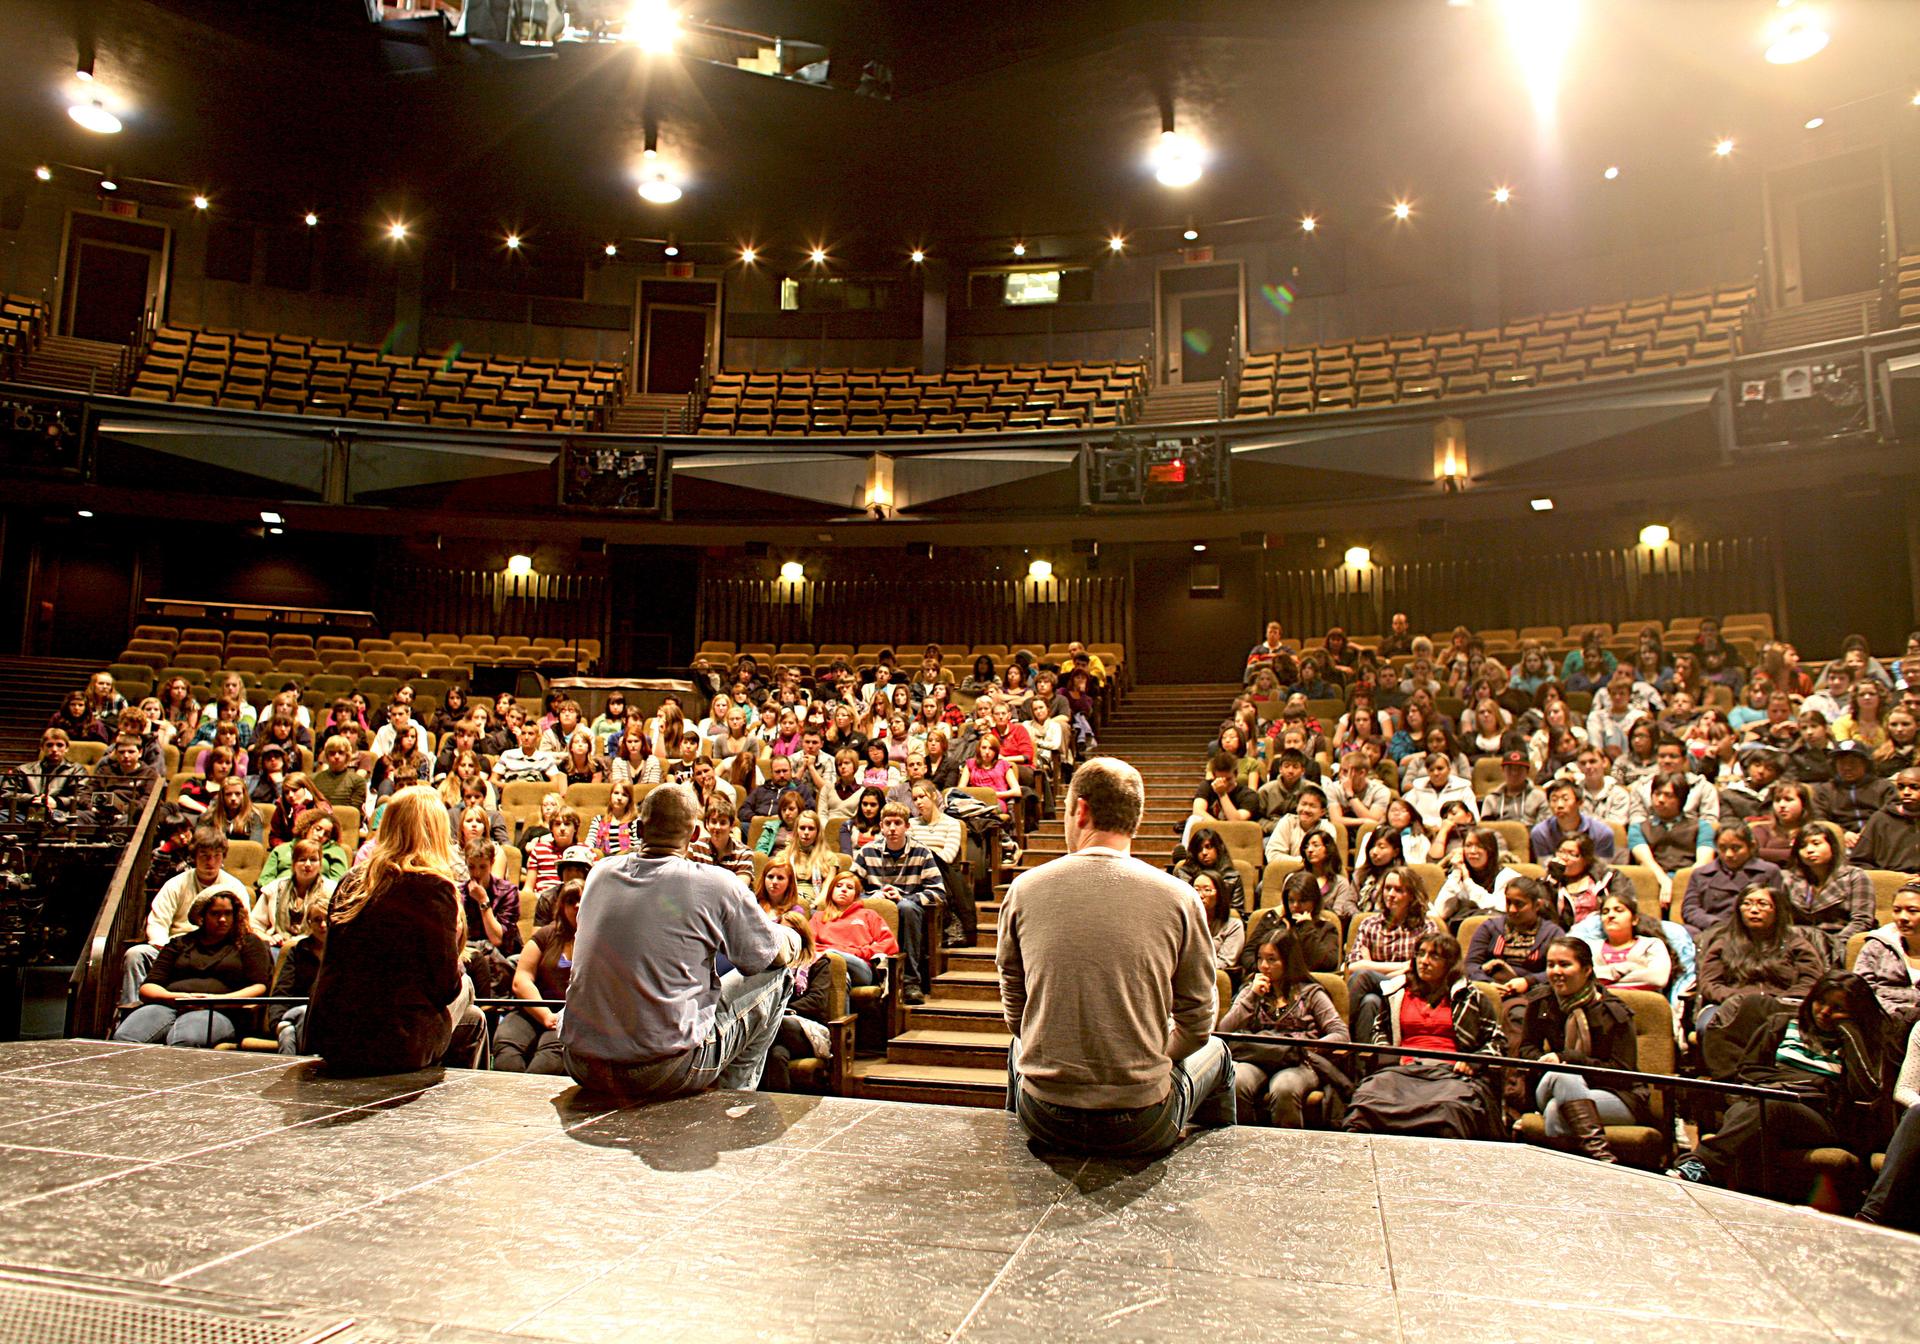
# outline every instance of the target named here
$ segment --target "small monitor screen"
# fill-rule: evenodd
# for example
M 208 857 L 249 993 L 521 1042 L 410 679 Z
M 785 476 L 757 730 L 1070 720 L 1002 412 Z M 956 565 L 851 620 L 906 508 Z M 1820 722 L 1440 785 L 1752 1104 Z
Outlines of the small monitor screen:
M 1010 272 L 1006 277 L 1004 299 L 1008 306 L 1020 306 L 1057 303 L 1060 298 L 1061 273 L 1057 271 Z

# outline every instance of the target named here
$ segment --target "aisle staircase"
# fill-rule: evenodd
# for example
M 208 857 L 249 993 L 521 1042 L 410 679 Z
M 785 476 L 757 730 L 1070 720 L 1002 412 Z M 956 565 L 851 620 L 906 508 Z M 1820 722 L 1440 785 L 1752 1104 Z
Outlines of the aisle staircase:
M 124 363 L 127 349 L 125 345 L 64 336 L 47 336 L 40 341 L 22 363 L 17 378 L 19 382 L 74 391 L 123 396 L 126 390 Z
M 885 1059 L 860 1059 L 851 1066 L 851 1093 L 860 1097 L 994 1107 L 1004 1104 L 1009 1036 L 1002 1018 L 994 962 L 1002 885 L 979 908 L 979 929 L 975 947 L 947 950 L 947 970 L 936 978 L 925 1004 L 905 1008 L 906 1029 L 888 1042 Z M 1146 784 L 1146 811 L 1134 848 L 1135 855 L 1163 868 L 1190 809 L 1192 793 L 1204 773 L 1207 744 L 1225 716 L 1238 685 L 1137 686 L 1100 734 L 1102 754 L 1123 758 L 1139 768 Z M 1021 869 L 1033 869 L 1066 853 L 1062 818 L 1056 816 L 1029 835 Z
M 0 656 L 0 766 L 12 766 L 37 758 L 40 735 L 66 693 L 84 687 L 91 674 L 104 666 L 98 660 L 42 658 Z
M 1220 379 L 1204 382 L 1162 385 L 1151 390 L 1145 399 L 1135 423 L 1146 425 L 1181 424 L 1216 420 L 1222 417 Z
M 667 433 L 679 434 L 692 432 L 688 417 L 689 397 L 683 393 L 630 393 L 621 401 L 608 408 L 604 432 L 635 435 L 647 435 Z

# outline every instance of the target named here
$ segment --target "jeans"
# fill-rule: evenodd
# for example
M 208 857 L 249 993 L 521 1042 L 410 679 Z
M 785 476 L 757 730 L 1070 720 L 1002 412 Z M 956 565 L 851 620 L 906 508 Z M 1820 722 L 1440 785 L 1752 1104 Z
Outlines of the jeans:
M 1305 1098 L 1316 1086 L 1318 1076 L 1311 1066 L 1303 1064 L 1277 1069 L 1271 1073 L 1253 1064 L 1241 1062 L 1233 1066 L 1236 1101 L 1236 1119 L 1244 1115 L 1248 1124 L 1256 1117 L 1264 1118 L 1277 1128 L 1304 1128 L 1302 1106 Z
M 846 965 L 849 987 L 868 987 L 877 983 L 878 978 L 874 965 L 856 954 L 835 949 L 828 949 L 829 954 L 839 958 Z
M 114 1033 L 113 1040 L 143 1044 L 164 1043 L 170 1046 L 205 1048 L 237 1038 L 240 1031 L 226 1009 L 211 1010 L 198 1006 L 179 1008 L 163 1003 L 146 1003 L 127 1016 Z
M 139 990 L 159 952 L 159 948 L 151 944 L 142 943 L 128 948 L 123 960 L 122 990 L 119 1002 L 124 1006 L 142 1005 Z
M 925 955 L 927 931 L 926 909 L 917 894 L 905 894 L 897 901 L 899 936 L 904 973 L 901 983 L 918 983 L 923 989 L 930 990 L 930 967 Z
M 300 1053 L 300 1043 L 308 1005 L 300 1004 L 287 1007 L 275 1029 L 279 1045 L 278 1053 L 291 1056 Z
M 1375 1023 L 1386 1005 L 1380 988 L 1386 977 L 1378 972 L 1362 970 L 1348 976 L 1348 991 L 1351 1008 L 1351 1039 L 1356 1042 L 1369 1042 L 1373 1040 Z
M 1562 1115 L 1562 1103 L 1583 1100 L 1595 1102 L 1602 1124 L 1629 1125 L 1637 1122 L 1629 1105 L 1614 1093 L 1593 1088 L 1580 1075 L 1572 1073 L 1550 1073 L 1541 1075 L 1535 1088 L 1535 1100 L 1543 1115 L 1546 1134 L 1552 1138 L 1564 1138 L 1573 1136 L 1573 1131 Z
M 562 1050 L 567 1073 L 585 1089 L 644 1100 L 660 1100 L 717 1087 L 750 1091 L 757 1087 L 791 993 L 793 974 L 789 968 L 777 967 L 748 978 L 731 971 L 722 979 L 721 996 L 709 1034 L 690 1050 L 660 1060 L 632 1063 L 601 1061 Z
M 1907 1108 L 1886 1147 L 1883 1167 L 1860 1210 L 1860 1217 L 1880 1224 L 1912 1232 L 1920 1232 L 1920 1104 Z
M 542 1075 L 563 1075 L 566 1071 L 560 1048 L 558 1028 L 543 1028 L 523 1011 L 506 1014 L 494 1030 L 492 1066 L 495 1070 Z
M 1022 1042 L 1017 1036 L 1010 1040 L 1006 1110 L 1016 1114 L 1031 1137 L 1045 1146 L 1065 1151 L 1117 1157 L 1154 1157 L 1173 1148 L 1188 1123 L 1210 1127 L 1232 1126 L 1236 1121 L 1234 1065 L 1226 1043 L 1215 1038 L 1172 1065 L 1168 1095 L 1159 1102 L 1141 1108 L 1101 1110 L 1058 1105 L 1037 1099 L 1020 1086 L 1019 1063 Z

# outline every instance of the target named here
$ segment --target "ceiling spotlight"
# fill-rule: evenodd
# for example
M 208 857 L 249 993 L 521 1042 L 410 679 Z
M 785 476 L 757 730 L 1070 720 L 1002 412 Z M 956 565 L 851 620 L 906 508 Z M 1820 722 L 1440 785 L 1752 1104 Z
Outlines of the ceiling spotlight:
M 262 522 L 269 525 L 278 525 L 284 522 L 283 516 L 276 511 L 264 510 L 259 515 Z
M 1818 10 L 1793 7 L 1775 18 L 1767 33 L 1766 62 L 1778 65 L 1791 64 L 1806 60 L 1822 51 L 1829 43 L 1830 35 Z
M 196 194 L 192 199 L 193 208 L 200 211 L 204 211 L 208 209 L 210 203 L 207 197 L 202 194 Z
M 1539 512 L 1552 511 L 1554 507 L 1554 501 L 1549 497 L 1538 497 L 1530 500 L 1530 506 L 1533 511 Z
M 635 0 L 627 9 L 621 33 L 621 39 L 651 53 L 663 53 L 672 49 L 679 33 L 679 15 L 666 0 Z
M 285 529 L 279 526 L 274 526 L 267 529 L 268 535 L 284 535 Z
M 1603 171 L 1603 179 L 1610 181 L 1616 180 L 1620 174 L 1620 170 L 1617 165 L 1610 165 Z
M 84 51 L 79 57 L 75 74 L 76 78 L 82 82 L 91 82 L 94 78 L 94 57 L 92 51 Z
M 795 583 L 803 581 L 805 577 L 805 567 L 800 561 L 787 561 L 782 564 L 780 570 L 780 577 L 784 582 Z
M 1404 200 L 1396 200 L 1392 207 L 1392 214 L 1395 220 L 1404 222 L 1410 219 L 1413 210 L 1410 203 Z
M 521 245 L 521 238 L 515 233 L 510 233 L 505 236 L 504 243 L 507 249 L 512 250 L 518 250 Z
M 1364 546 L 1352 546 L 1345 551 L 1344 558 L 1346 565 L 1354 569 L 1359 570 L 1367 568 L 1371 562 L 1371 553 L 1369 548 Z
M 663 254 L 668 257 L 676 257 L 681 254 L 677 244 L 670 240 L 663 249 Z M 743 260 L 752 261 L 752 250 L 748 249 L 743 255 Z
M 828 255 L 823 247 L 815 246 L 809 249 L 809 259 L 815 265 L 825 264 Z
M 408 235 L 408 226 L 402 221 L 392 221 L 387 230 L 388 237 L 395 241 L 405 240 Z
M 516 577 L 525 577 L 531 574 L 533 570 L 533 562 L 531 556 L 524 554 L 514 554 L 509 557 L 506 568 L 509 574 Z
M 658 172 L 644 180 L 637 190 L 642 199 L 654 204 L 667 204 L 679 200 L 683 193 L 681 188 L 667 177 L 664 172 Z
M 1652 523 L 1643 527 L 1639 534 L 1640 543 L 1652 550 L 1665 546 L 1670 540 L 1670 529 L 1664 524 Z
M 1197 230 L 1189 228 L 1182 232 L 1183 239 L 1187 241 L 1195 241 L 1199 236 Z
M 1017 257 L 1023 257 L 1026 253 L 1027 249 L 1024 242 L 1015 242 L 1012 246 L 1012 254 Z
M 1114 235 L 1109 238 L 1108 244 L 1110 252 L 1119 253 L 1123 251 L 1125 247 L 1125 241 L 1123 237 L 1119 235 Z
M 1714 144 L 1713 151 L 1717 157 L 1725 158 L 1730 156 L 1735 148 L 1735 141 L 1729 137 L 1723 137 Z
M 910 261 L 915 264 L 919 264 L 924 262 L 926 258 L 926 254 L 924 250 L 919 248 L 914 248 L 910 253 Z
M 85 129 L 98 134 L 114 134 L 122 130 L 122 121 L 105 108 L 100 100 L 96 98 L 88 102 L 78 102 L 69 106 L 68 114 L 73 121 Z
M 604 245 L 604 254 L 610 258 L 617 256 L 618 250 L 617 244 L 613 242 L 609 242 Z
M 1920 92 L 1916 92 L 1910 100 L 1910 104 L 1916 107 L 1920 107 Z
M 51 181 L 52 175 L 52 170 L 46 165 L 41 165 L 35 168 L 35 175 L 37 179 L 43 182 Z
M 76 511 L 77 516 L 83 519 L 90 519 L 96 516 L 93 510 L 85 509 L 80 509 Z
M 316 213 L 309 211 L 303 217 L 303 221 L 307 227 L 316 227 L 320 219 Z
M 1205 553 L 1208 549 L 1206 543 L 1194 543 L 1191 549 L 1196 553 Z
M 1511 201 L 1512 195 L 1511 188 L 1503 184 L 1493 188 L 1492 199 L 1497 204 L 1506 205 Z
M 1203 172 L 1199 148 L 1189 139 L 1179 134 L 1168 125 L 1163 131 L 1153 154 L 1155 177 L 1163 185 L 1175 188 L 1184 188 L 1196 182 Z
M 1815 116 L 1804 122 L 1804 129 L 1811 131 L 1819 129 L 1825 124 L 1825 119 L 1821 116 Z
M 740 254 L 740 259 L 745 265 L 750 265 L 754 264 L 757 258 L 757 252 L 755 248 L 751 246 L 746 246 L 741 249 Z
M 1317 221 L 1315 217 L 1310 214 L 1302 217 L 1300 221 L 1300 227 L 1303 232 L 1311 234 L 1317 229 Z
M 112 170 L 110 169 L 101 177 L 100 186 L 103 191 L 112 192 L 118 190 L 118 184 Z

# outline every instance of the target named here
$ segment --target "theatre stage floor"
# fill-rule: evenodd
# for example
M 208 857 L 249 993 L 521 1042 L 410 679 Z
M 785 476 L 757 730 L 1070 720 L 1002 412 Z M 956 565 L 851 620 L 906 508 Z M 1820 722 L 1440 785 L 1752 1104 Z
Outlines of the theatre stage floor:
M 1920 1331 L 1920 1239 L 1525 1148 L 1244 1129 L 1203 1135 L 1160 1163 L 1130 1165 L 1034 1157 L 1009 1117 L 996 1112 L 772 1095 L 714 1094 L 628 1111 L 587 1106 L 566 1080 L 455 1073 L 340 1081 L 276 1057 L 61 1041 L 0 1046 L 0 1340 L 398 1341 L 752 1339 L 889 1340 L 1277 1339 L 1432 1340 L 1913 1340 Z

